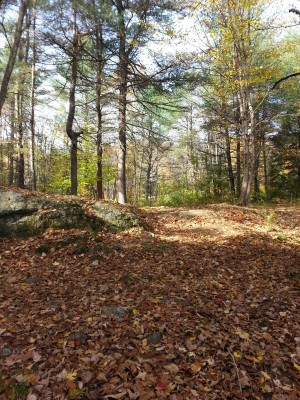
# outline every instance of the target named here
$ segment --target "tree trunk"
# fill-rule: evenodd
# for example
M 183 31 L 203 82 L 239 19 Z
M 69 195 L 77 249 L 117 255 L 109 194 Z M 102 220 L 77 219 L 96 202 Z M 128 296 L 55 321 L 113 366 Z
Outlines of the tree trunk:
M 78 161 L 77 157 L 78 147 L 78 136 L 75 134 L 72 139 L 71 142 L 70 154 L 71 160 L 71 195 L 77 195 L 78 181 L 77 173 L 78 171 Z
M 268 178 L 267 161 L 266 143 L 265 133 L 263 136 L 262 143 L 263 164 L 264 176 L 264 183 L 266 199 L 268 200 L 269 196 L 268 195 Z
M 241 141 L 239 136 L 239 133 L 237 133 L 236 152 L 236 170 L 237 168 L 236 176 L 236 187 L 238 197 L 240 195 L 241 183 Z
M 118 14 L 119 34 L 119 63 L 118 67 L 119 81 L 119 100 L 118 104 L 119 112 L 118 140 L 119 144 L 118 167 L 118 201 L 121 205 L 126 203 L 126 157 L 127 153 L 126 142 L 126 122 L 127 100 L 127 85 L 128 63 L 126 51 L 126 30 L 124 18 L 124 8 L 121 0 L 116 0 Z
M 228 173 L 230 185 L 231 196 L 233 203 L 235 200 L 235 183 L 233 169 L 232 165 L 231 150 L 231 146 L 229 134 L 227 127 L 225 132 L 226 144 L 226 151 L 227 163 Z
M 23 96 L 19 88 L 17 95 L 17 104 L 18 122 L 17 120 L 18 128 L 18 149 L 17 172 L 17 187 L 20 188 L 24 188 L 25 186 L 25 168 L 24 147 L 24 143 L 23 120 Z
M 10 79 L 14 66 L 22 35 L 22 29 L 24 17 L 28 8 L 29 0 L 21 0 L 19 8 L 18 19 L 16 25 L 13 43 L 10 53 L 8 62 L 4 72 L 3 79 L 1 84 L 0 95 L 0 115 L 1 117 L 1 112 L 7 95 L 8 87 Z
M 102 159 L 103 155 L 102 136 L 102 106 L 101 102 L 102 90 L 102 78 L 104 62 L 103 57 L 103 33 L 101 17 L 102 17 L 102 9 L 103 1 L 101 0 L 100 5 L 100 15 L 97 19 L 97 12 L 96 8 L 95 1 L 93 1 L 94 10 L 95 14 L 95 21 L 96 29 L 95 27 L 96 41 L 97 67 L 96 78 L 96 103 L 97 125 L 96 148 L 97 146 L 97 169 L 96 173 L 97 199 L 104 199 L 103 188 L 103 164 Z
M 81 132 L 74 132 L 73 127 L 74 120 L 75 116 L 76 103 L 75 96 L 77 79 L 78 69 L 78 62 L 79 40 L 78 30 L 76 22 L 76 14 L 75 12 L 73 33 L 72 48 L 71 73 L 69 93 L 69 107 L 67 120 L 66 125 L 66 132 L 71 142 L 70 150 L 71 164 L 71 172 L 70 170 L 71 178 L 71 189 L 70 193 L 73 195 L 77 195 L 78 185 L 78 180 L 77 176 L 78 170 L 77 151 L 78 147 L 78 138 Z
M 32 55 L 31 78 L 31 115 L 30 119 L 31 141 L 31 166 L 32 182 L 32 186 L 33 190 L 37 190 L 37 184 L 35 158 L 35 98 L 36 76 L 36 0 L 34 0 L 32 7 L 33 18 L 32 25 Z
M 251 100 L 249 90 L 250 89 L 244 88 L 244 90 L 240 90 L 238 94 L 241 122 L 242 133 L 243 143 L 243 177 L 240 195 L 239 197 L 238 204 L 244 206 L 248 206 L 250 199 L 250 193 L 254 174 L 255 170 L 255 166 L 257 154 L 256 147 L 257 147 L 255 131 L 255 123 L 254 112 L 252 108 Z M 250 122 L 250 129 L 248 126 Z
M 152 162 L 152 148 L 149 149 L 149 150 L 147 162 L 146 181 L 146 199 L 148 203 L 150 198 L 150 203 L 151 201 L 152 195 L 151 180 Z
M 15 137 L 14 135 L 16 127 L 16 114 L 15 97 L 13 96 L 11 101 L 10 110 L 10 139 L 8 151 L 8 164 L 9 162 L 8 169 L 9 167 L 8 176 L 8 184 L 9 186 L 13 186 L 14 182 L 14 161 L 15 141 Z
M 259 177 L 259 153 L 257 149 L 257 144 L 256 142 L 255 157 L 254 176 L 254 201 L 256 202 L 258 201 L 260 196 Z

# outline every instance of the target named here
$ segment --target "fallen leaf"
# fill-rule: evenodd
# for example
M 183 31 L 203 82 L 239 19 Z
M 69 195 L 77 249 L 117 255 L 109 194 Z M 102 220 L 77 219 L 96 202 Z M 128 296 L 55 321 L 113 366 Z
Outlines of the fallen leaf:
M 236 329 L 236 334 L 238 334 L 240 338 L 244 339 L 249 340 L 249 333 L 243 331 L 239 328 Z
M 293 363 L 293 365 L 295 369 L 300 371 L 300 365 L 296 363 Z
M 159 381 L 158 383 L 157 381 L 155 388 L 160 391 L 165 391 L 167 389 L 168 385 L 164 383 Z
M 112 394 L 104 396 L 104 398 L 111 399 L 109 398 L 114 399 L 120 399 L 127 394 L 127 390 L 123 391 L 117 394 L 112 395 L 114 394 Z
M 233 353 L 233 354 L 236 359 L 240 359 L 242 356 L 240 353 L 236 352 Z
M 165 369 L 172 374 L 177 374 L 179 371 L 179 369 L 177 365 L 175 364 L 171 364 L 167 365 L 163 368 Z
M 199 372 L 201 368 L 201 365 L 198 363 L 194 363 L 192 364 L 191 364 L 190 368 L 193 373 L 195 374 Z
M 77 371 L 73 371 L 68 373 L 67 372 L 66 378 L 69 380 L 74 381 L 77 377 Z

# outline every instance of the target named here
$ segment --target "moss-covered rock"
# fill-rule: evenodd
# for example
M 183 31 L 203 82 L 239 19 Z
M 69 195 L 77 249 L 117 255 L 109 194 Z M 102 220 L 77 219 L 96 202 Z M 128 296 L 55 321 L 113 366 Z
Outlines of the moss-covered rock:
M 74 199 L 74 197 L 64 198 L 57 198 L 37 193 L 26 191 L 19 191 L 0 189 L 0 237 L 20 237 L 37 235 L 49 229 L 75 229 L 101 231 L 104 227 L 112 231 L 125 230 L 134 227 L 141 227 L 141 223 L 137 216 L 126 208 L 106 202 L 96 202 L 88 207 L 89 212 L 87 212 L 86 202 L 81 199 Z
M 90 225 L 81 207 L 73 201 L 56 201 L 50 202 L 48 199 L 47 203 L 39 202 L 36 202 L 34 209 L 30 204 L 26 203 L 23 209 L 19 207 L 15 211 L 11 210 L 8 212 L 4 213 L 0 211 L 0 219 L 1 225 L 0 232 L 0 236 L 4 237 L 25 236 L 32 236 L 43 232 L 50 228 L 55 229 L 89 229 Z
M 131 229 L 136 227 L 141 229 L 142 224 L 138 217 L 131 211 L 127 208 L 105 202 L 95 202 L 93 205 L 93 211 L 97 219 L 104 221 L 106 227 L 114 231 Z

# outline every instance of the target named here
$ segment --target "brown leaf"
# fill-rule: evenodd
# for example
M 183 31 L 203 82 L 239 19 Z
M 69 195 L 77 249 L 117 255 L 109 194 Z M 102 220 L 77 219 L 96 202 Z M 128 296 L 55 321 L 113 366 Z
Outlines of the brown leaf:
M 179 369 L 177 365 L 175 364 L 169 364 L 165 366 L 164 365 L 164 369 L 165 369 L 172 374 L 177 374 L 179 371 Z
M 103 397 L 109 399 L 111 399 L 109 398 L 114 399 L 120 399 L 127 394 L 127 390 L 126 390 L 124 391 L 123 391 L 117 394 L 113 395 L 107 395 Z

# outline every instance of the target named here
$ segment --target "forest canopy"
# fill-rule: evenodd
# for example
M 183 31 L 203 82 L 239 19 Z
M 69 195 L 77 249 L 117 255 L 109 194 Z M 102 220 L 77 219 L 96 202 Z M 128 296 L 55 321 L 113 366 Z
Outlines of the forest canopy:
M 300 88 L 299 82 L 300 18 L 298 8 L 289 9 L 287 2 L 267 0 L 209 0 L 204 2 L 193 0 L 178 1 L 168 0 L 60 0 L 52 1 L 34 0 L 6 1 L 0 2 L 0 185 L 31 189 L 49 193 L 83 195 L 137 205 L 195 205 L 220 201 L 248 205 L 250 201 L 298 200 L 300 193 Z

